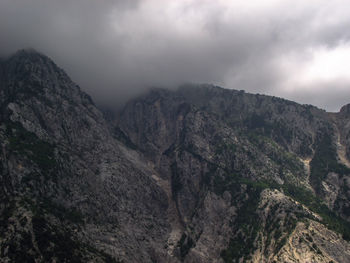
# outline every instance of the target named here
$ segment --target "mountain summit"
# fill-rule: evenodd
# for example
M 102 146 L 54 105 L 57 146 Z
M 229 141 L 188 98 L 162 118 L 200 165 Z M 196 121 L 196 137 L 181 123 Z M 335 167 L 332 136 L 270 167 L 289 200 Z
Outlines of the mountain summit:
M 276 97 L 248 94 L 243 91 L 229 90 L 210 85 L 187 85 L 174 90 L 156 89 L 127 103 L 115 119 L 106 119 L 90 98 L 49 58 L 32 50 L 24 50 L 0 62 L 0 134 L 2 151 L 0 157 L 0 262 L 336 262 L 349 262 L 350 256 L 350 122 L 349 107 L 345 105 L 339 113 L 329 113 L 309 105 L 302 105 Z

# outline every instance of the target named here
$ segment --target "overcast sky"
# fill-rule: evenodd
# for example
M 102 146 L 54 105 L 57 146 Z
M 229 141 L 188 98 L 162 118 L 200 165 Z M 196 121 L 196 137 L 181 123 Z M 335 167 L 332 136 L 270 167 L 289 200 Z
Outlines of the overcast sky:
M 275 95 L 303 103 L 312 104 L 330 111 L 338 111 L 341 106 L 350 102 L 350 0 L 265 0 L 261 1 L 189 0 L 41 0 L 0 0 L 0 54 L 5 55 L 22 48 L 32 47 L 54 59 L 79 85 L 99 102 L 113 103 L 134 95 L 151 86 L 163 86 L 172 87 L 185 82 L 210 83 L 232 89 L 243 89 L 249 92 Z

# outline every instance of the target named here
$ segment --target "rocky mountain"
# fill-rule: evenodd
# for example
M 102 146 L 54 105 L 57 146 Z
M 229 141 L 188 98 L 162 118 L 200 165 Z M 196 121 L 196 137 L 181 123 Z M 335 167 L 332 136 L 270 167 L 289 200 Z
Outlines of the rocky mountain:
M 344 106 L 339 113 L 328 113 L 310 105 L 302 105 L 276 97 L 250 94 L 209 85 L 186 85 L 175 90 L 155 89 L 129 102 L 114 118 L 106 117 L 86 94 L 49 58 L 33 50 L 22 50 L 10 57 L 0 61 L 0 136 L 1 140 L 0 167 L 0 262 L 331 262 L 350 262 L 350 105 Z

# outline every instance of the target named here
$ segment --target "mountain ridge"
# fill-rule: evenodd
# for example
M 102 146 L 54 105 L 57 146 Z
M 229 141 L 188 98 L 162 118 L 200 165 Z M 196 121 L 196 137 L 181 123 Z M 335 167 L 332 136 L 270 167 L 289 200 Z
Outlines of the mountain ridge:
M 328 113 L 313 106 L 299 104 L 279 98 L 219 88 L 209 85 L 192 85 L 173 91 L 157 89 L 132 100 L 118 113 L 115 119 L 105 119 L 90 97 L 85 93 L 58 67 L 49 58 L 34 51 L 20 51 L 16 56 L 3 61 L 0 90 L 1 116 L 0 132 L 2 152 L 0 160 L 2 193 L 0 197 L 1 224 L 0 262 L 51 262 L 55 261 L 78 262 L 258 262 L 346 262 L 349 258 L 350 220 L 350 170 L 343 161 L 349 159 L 350 147 L 348 106 L 344 106 L 339 113 Z

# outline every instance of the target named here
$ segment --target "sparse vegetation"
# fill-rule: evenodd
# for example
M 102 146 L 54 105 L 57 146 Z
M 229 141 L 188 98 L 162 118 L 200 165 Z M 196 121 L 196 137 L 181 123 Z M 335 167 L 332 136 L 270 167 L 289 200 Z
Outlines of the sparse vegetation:
M 235 175 L 228 175 L 223 178 L 218 176 L 214 178 L 213 183 L 215 193 L 222 195 L 224 191 L 229 191 L 233 197 L 239 193 L 241 185 L 247 185 L 246 192 L 249 198 L 241 204 L 235 224 L 235 228 L 233 232 L 237 233 L 230 241 L 227 249 L 223 250 L 221 255 L 225 262 L 238 262 L 239 258 L 243 258 L 248 259 L 250 254 L 254 249 L 254 242 L 262 226 L 258 223 L 256 211 L 260 196 L 261 191 L 268 188 L 273 189 L 278 189 L 295 200 L 305 205 L 324 219 L 321 222 L 328 228 L 341 234 L 345 240 L 350 240 L 350 227 L 348 223 L 333 212 L 329 210 L 327 206 L 308 189 L 290 184 L 280 185 L 273 182 L 261 181 L 257 182 Z M 274 225 L 266 226 L 269 232 L 274 231 L 275 238 L 277 242 L 275 245 L 275 253 L 283 247 L 288 237 L 295 227 L 298 220 L 302 220 L 308 217 L 306 213 L 300 213 L 297 211 L 292 211 L 296 218 L 290 216 L 284 224 L 283 229 L 284 233 L 283 237 L 279 229 L 282 226 Z M 271 237 L 267 238 L 267 245 L 269 245 L 269 241 Z M 272 210 L 271 214 L 276 214 Z
M 258 206 L 261 191 L 265 188 L 265 184 L 244 179 L 234 175 L 226 176 L 226 182 L 230 182 L 226 186 L 228 191 L 235 196 L 240 185 L 243 184 L 247 186 L 246 192 L 248 195 L 248 199 L 243 201 L 239 208 L 234 226 L 233 233 L 237 233 L 232 237 L 227 248 L 220 253 L 225 262 L 239 262 L 240 257 L 247 260 L 254 249 L 254 242 L 262 226 L 257 218 L 256 210 Z M 224 189 L 219 188 L 221 192 Z
M 125 133 L 124 133 L 118 126 L 114 128 L 114 134 L 113 134 L 115 138 L 121 142 L 126 146 L 136 151 L 137 147 Z
M 6 132 L 9 139 L 9 149 L 14 152 L 26 156 L 33 162 L 43 171 L 43 175 L 47 177 L 51 175 L 55 175 L 54 171 L 57 167 L 57 165 L 54 154 L 54 146 L 49 143 L 42 140 L 38 138 L 35 134 L 30 132 L 23 128 L 20 123 L 8 122 L 6 128 Z
M 326 133 L 319 141 L 315 153 L 314 157 L 310 163 L 311 169 L 311 173 L 310 177 L 311 183 L 315 189 L 318 194 L 321 194 L 321 183 L 326 177 L 329 172 L 334 172 L 342 175 L 346 174 L 350 174 L 350 169 L 345 166 L 345 165 L 338 163 L 336 156 L 337 156 L 335 146 L 332 141 L 331 136 Z
M 178 192 L 181 190 L 182 186 L 181 180 L 179 175 L 178 172 L 177 164 L 175 161 L 171 166 L 171 173 L 172 171 L 171 178 L 171 185 L 172 195 L 175 199 L 176 197 Z
M 191 237 L 186 235 L 184 232 L 183 234 L 177 245 L 180 249 L 180 254 L 181 260 L 184 260 L 185 257 L 188 253 L 192 247 L 194 247 L 195 244 Z

